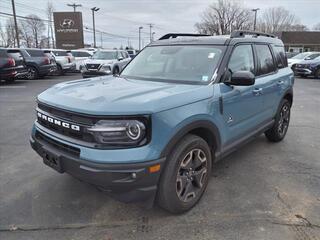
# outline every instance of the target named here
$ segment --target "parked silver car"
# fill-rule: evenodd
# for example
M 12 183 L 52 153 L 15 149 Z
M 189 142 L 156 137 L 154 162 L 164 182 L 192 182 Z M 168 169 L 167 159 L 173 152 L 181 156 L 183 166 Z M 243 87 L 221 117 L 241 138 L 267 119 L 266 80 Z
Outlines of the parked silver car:
M 106 75 L 114 74 L 115 75 L 121 72 L 124 67 L 131 59 L 129 55 L 126 51 L 120 50 L 98 50 L 91 58 L 84 61 L 80 68 L 83 78 L 91 77 L 95 76 Z

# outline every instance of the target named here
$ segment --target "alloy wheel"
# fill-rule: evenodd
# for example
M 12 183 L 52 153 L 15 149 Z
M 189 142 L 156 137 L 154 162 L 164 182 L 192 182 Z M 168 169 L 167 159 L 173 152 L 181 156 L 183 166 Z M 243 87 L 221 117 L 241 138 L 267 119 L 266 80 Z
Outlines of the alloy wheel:
M 204 186 L 205 181 L 207 177 L 207 173 L 208 161 L 206 154 L 200 149 L 193 149 L 186 154 L 180 163 L 177 175 L 176 182 L 176 192 L 180 200 L 184 202 L 188 202 L 194 199 L 201 191 Z
M 280 118 L 278 122 L 278 132 L 280 136 L 283 136 L 286 132 L 288 128 L 289 124 L 290 116 L 290 108 L 286 103 L 282 108 L 280 114 Z

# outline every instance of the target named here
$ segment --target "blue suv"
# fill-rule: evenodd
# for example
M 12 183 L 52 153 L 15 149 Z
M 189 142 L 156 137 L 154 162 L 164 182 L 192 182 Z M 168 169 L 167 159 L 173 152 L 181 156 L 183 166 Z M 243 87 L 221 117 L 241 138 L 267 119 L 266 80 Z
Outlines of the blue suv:
M 126 202 L 137 201 L 157 202 L 161 207 L 173 213 L 181 213 L 190 209 L 199 201 L 205 190 L 215 162 L 219 160 L 262 132 L 271 142 L 279 142 L 284 138 L 288 129 L 293 96 L 294 74 L 288 66 L 282 41 L 271 35 L 254 32 L 235 31 L 229 36 L 207 36 L 192 34 L 168 34 L 147 46 L 130 62 L 118 76 L 106 76 L 68 82 L 58 84 L 41 93 L 37 98 L 36 118 L 30 140 L 32 148 L 43 158 L 44 163 L 61 173 L 66 172 L 83 181 L 99 187 L 118 199 Z

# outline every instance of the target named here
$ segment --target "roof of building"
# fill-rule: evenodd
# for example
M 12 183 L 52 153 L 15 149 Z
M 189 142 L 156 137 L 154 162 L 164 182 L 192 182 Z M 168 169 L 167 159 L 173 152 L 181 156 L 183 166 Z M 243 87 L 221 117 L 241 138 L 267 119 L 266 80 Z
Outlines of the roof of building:
M 284 44 L 288 45 L 289 44 L 297 44 L 306 45 L 310 44 L 316 45 L 320 45 L 320 31 L 284 31 L 277 34 L 277 36 L 282 40 Z

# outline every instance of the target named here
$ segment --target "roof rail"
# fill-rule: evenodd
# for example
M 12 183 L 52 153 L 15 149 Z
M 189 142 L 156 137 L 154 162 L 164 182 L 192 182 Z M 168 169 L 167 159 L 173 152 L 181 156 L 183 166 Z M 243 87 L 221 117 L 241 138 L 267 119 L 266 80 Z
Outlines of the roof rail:
M 251 31 L 242 30 L 238 30 L 233 32 L 232 32 L 230 36 L 230 38 L 234 38 L 245 37 L 245 35 L 251 35 L 255 37 L 263 36 L 266 37 L 276 38 L 276 36 L 275 35 L 261 32 Z
M 159 39 L 159 40 L 163 40 L 172 38 L 183 37 L 198 37 L 211 36 L 209 35 L 204 34 L 200 34 L 184 33 L 169 33 L 165 35 L 160 38 Z

